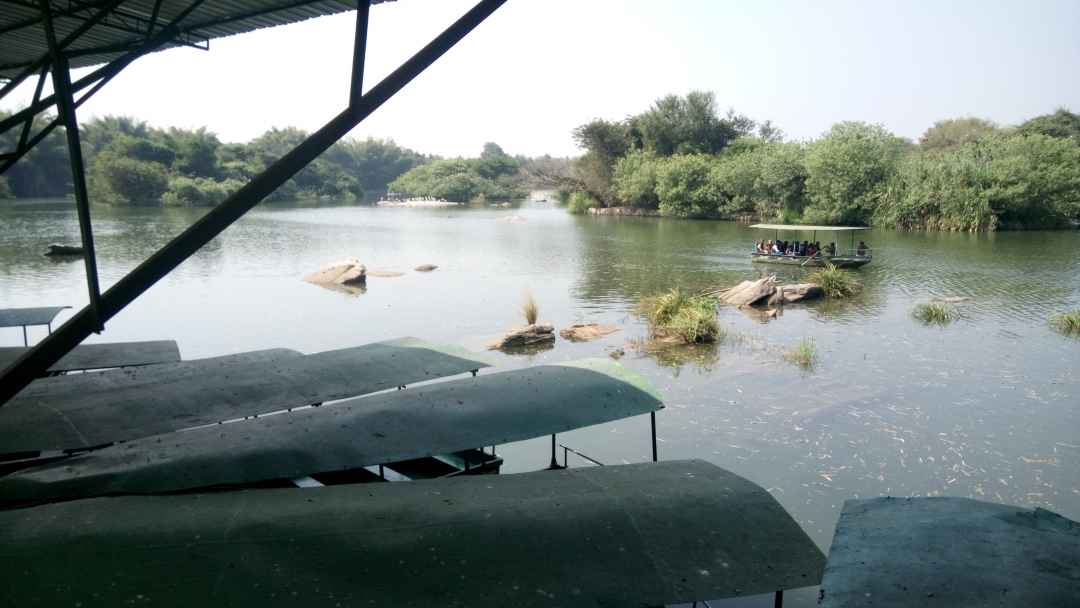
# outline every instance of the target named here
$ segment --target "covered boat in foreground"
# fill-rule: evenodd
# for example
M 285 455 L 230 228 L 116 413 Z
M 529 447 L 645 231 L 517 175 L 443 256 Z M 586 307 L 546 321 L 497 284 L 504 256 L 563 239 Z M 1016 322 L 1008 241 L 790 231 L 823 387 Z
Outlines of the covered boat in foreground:
M 810 243 L 817 243 L 817 232 L 834 233 L 846 232 L 850 235 L 848 247 L 844 248 L 833 241 L 810 255 L 800 255 L 784 252 L 775 253 L 770 251 L 762 251 L 755 247 L 751 254 L 753 262 L 793 265 L 807 267 L 818 267 L 830 264 L 844 268 L 856 268 L 870 263 L 872 259 L 872 250 L 861 240 L 855 244 L 855 232 L 870 229 L 865 227 L 770 224 L 754 224 L 750 228 L 766 230 L 773 230 L 775 234 L 774 241 L 780 241 L 779 236 L 780 232 L 802 232 L 811 234 Z

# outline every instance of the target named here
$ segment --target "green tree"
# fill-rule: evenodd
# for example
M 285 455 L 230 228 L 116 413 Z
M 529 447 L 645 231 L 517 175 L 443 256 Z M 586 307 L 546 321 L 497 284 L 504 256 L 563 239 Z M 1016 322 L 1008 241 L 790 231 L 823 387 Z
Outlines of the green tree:
M 1071 112 L 1065 108 L 1060 108 L 1053 113 L 1032 118 L 1020 125 L 1018 131 L 1022 134 L 1035 134 L 1058 138 L 1070 138 L 1080 143 L 1080 115 Z
M 658 167 L 662 161 L 651 153 L 643 151 L 633 151 L 618 160 L 615 166 L 613 179 L 615 194 L 621 203 L 639 208 L 654 209 L 659 208 L 659 199 L 656 192 Z
M 215 178 L 220 177 L 221 172 L 218 160 L 218 149 L 221 144 L 216 135 L 202 127 L 194 131 L 175 128 L 169 129 L 167 137 L 171 148 L 175 151 L 175 161 L 174 168 L 181 174 L 192 177 Z
M 112 151 L 106 150 L 97 155 L 88 176 L 88 186 L 91 198 L 96 203 L 119 205 L 158 205 L 168 186 L 168 173 L 162 164 L 119 155 Z
M 731 140 L 752 133 L 755 122 L 730 110 L 724 118 L 718 116 L 714 93 L 693 90 L 684 97 L 671 95 L 658 99 L 649 110 L 634 118 L 633 123 L 636 130 L 641 133 L 641 146 L 659 156 L 677 154 L 717 154 L 726 147 Z
M 804 220 L 815 223 L 864 225 L 868 223 L 887 188 L 887 184 L 896 172 L 898 163 L 908 144 L 881 126 L 858 122 L 842 122 L 833 126 L 825 135 L 810 146 L 806 161 L 807 170 L 806 191 L 810 204 L 804 209 Z
M 665 159 L 658 169 L 656 191 L 659 201 L 659 208 L 663 214 L 679 217 L 710 217 L 718 211 L 720 196 L 711 177 L 713 161 L 708 155 L 675 155 Z
M 919 146 L 925 150 L 942 150 L 976 141 L 999 132 L 997 125 L 988 120 L 973 117 L 939 120 L 920 137 Z

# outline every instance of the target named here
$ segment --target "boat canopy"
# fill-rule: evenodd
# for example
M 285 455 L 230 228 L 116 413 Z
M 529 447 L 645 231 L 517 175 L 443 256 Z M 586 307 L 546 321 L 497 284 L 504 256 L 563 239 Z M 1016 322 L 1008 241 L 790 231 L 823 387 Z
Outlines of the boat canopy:
M 869 227 L 833 226 L 801 225 L 771 224 L 756 224 L 749 227 L 751 228 L 784 231 L 823 231 L 832 232 L 869 230 Z

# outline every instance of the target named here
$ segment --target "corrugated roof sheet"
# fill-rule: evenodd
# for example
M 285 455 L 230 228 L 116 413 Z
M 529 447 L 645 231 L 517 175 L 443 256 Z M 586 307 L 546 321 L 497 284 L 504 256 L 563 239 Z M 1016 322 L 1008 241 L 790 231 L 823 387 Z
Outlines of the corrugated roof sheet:
M 204 43 L 208 40 L 301 21 L 320 16 L 356 10 L 357 0 L 161 0 L 155 32 L 181 15 L 193 5 L 198 5 L 177 23 L 180 34 L 175 41 L 163 48 L 184 44 Z M 72 67 L 88 66 L 109 61 L 146 39 L 156 0 L 125 0 L 100 22 L 91 27 L 66 48 Z M 40 12 L 28 1 L 26 4 L 6 3 L 0 15 L 0 76 L 10 77 L 45 54 L 48 48 Z M 102 1 L 81 3 L 52 0 L 55 33 L 60 41 L 98 11 Z M 391 0 L 371 0 L 373 4 Z
M 825 558 L 814 544 L 768 491 L 741 477 L 702 461 L 668 462 L 414 482 L 144 497 L 100 498 L 0 512 L 0 563 L 7 564 L 11 583 L 3 586 L 7 603 L 14 606 L 121 605 L 271 607 L 397 606 L 544 607 L 648 606 L 761 593 L 818 584 Z

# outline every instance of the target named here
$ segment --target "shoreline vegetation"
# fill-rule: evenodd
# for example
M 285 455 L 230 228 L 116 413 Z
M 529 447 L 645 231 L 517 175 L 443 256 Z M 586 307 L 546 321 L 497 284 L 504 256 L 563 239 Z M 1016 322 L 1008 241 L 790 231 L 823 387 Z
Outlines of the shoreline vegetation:
M 904 230 L 980 231 L 1077 227 L 1080 223 L 1080 116 L 1065 109 L 1031 119 L 1016 127 L 1003 127 L 977 117 L 939 120 L 915 143 L 894 135 L 880 125 L 857 122 L 838 122 L 818 139 L 804 142 L 785 141 L 782 132 L 769 121 L 757 122 L 732 110 L 720 116 L 713 93 L 696 91 L 682 97 L 670 95 L 657 100 L 647 111 L 616 121 L 597 119 L 574 129 L 574 139 L 587 152 L 573 161 L 566 173 L 556 176 L 562 202 L 572 214 L 657 215 L 684 218 L 775 221 L 785 223 L 874 226 Z

